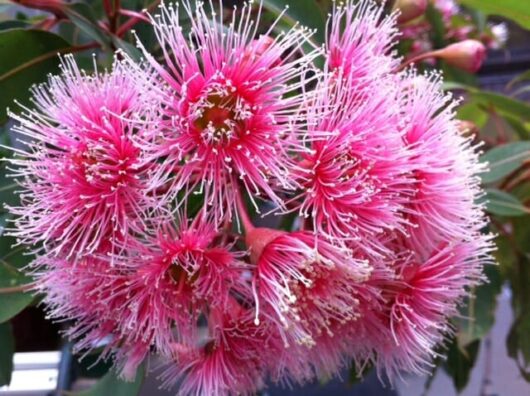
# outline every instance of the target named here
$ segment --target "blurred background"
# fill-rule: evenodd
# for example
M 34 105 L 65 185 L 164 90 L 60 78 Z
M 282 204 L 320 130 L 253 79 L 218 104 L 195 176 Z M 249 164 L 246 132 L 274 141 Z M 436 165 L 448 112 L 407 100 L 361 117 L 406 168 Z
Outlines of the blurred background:
M 443 349 L 448 359 L 437 361 L 431 377 L 405 376 L 393 385 L 382 386 L 375 373 L 366 370 L 363 381 L 356 372 L 344 371 L 342 379 L 311 384 L 302 389 L 284 390 L 271 385 L 264 395 L 411 395 L 450 396 L 460 393 L 467 396 L 530 395 L 530 102 L 530 0 L 389 0 L 384 3 L 388 13 L 401 8 L 403 13 L 399 20 L 400 40 L 396 47 L 405 62 L 414 60 L 417 67 L 424 70 L 439 68 L 443 71 L 446 89 L 463 98 L 458 114 L 464 132 L 484 143 L 483 161 L 490 162 L 490 172 L 481 175 L 492 220 L 491 231 L 496 234 L 498 266 L 485 269 L 490 282 L 475 290 L 476 297 L 465 302 L 460 317 L 454 319 L 456 334 Z M 79 63 L 88 71 L 93 70 L 95 61 L 99 68 L 110 67 L 114 51 L 120 49 L 135 57 L 139 57 L 131 32 L 133 28 L 147 48 L 154 46 L 154 38 L 141 10 L 155 11 L 158 1 L 140 0 L 77 1 L 51 0 L 0 0 L 0 145 L 16 146 L 5 108 L 18 111 L 15 100 L 27 105 L 30 85 L 45 81 L 47 75 L 58 71 L 58 53 L 75 53 Z M 159 391 L 155 373 L 126 384 L 117 379 L 107 363 L 97 362 L 97 356 L 89 355 L 80 363 L 71 351 L 70 344 L 60 336 L 63 325 L 47 321 L 38 296 L 27 293 L 32 278 L 21 270 L 31 261 L 31 255 L 2 232 L 10 216 L 3 208 L 3 203 L 16 204 L 15 185 L 7 176 L 5 162 L 0 162 L 0 324 L 0 395 L 50 395 L 83 390 L 82 395 L 167 395 L 175 393 Z M 267 14 L 262 19 L 264 29 L 286 5 L 290 6 L 279 28 L 298 20 L 304 25 L 318 29 L 313 38 L 315 45 L 323 44 L 325 19 L 332 6 L 332 0 L 262 0 Z M 462 60 L 432 54 L 452 44 L 462 43 L 470 39 L 479 41 L 488 51 L 478 70 Z M 227 19 L 236 0 L 225 0 Z M 12 155 L 0 147 L 0 157 Z

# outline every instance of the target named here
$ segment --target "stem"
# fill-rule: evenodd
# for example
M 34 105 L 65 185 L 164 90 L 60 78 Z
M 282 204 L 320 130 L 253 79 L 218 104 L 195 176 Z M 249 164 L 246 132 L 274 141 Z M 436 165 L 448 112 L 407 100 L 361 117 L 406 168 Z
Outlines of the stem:
M 109 16 L 109 24 L 111 33 L 116 33 L 118 27 L 119 11 L 121 7 L 121 1 L 119 0 L 114 0 L 111 13 Z
M 408 65 L 422 61 L 429 58 L 435 58 L 439 55 L 439 51 L 437 50 L 435 51 L 431 51 L 420 54 L 408 60 L 407 60 L 399 66 L 396 70 L 396 72 L 399 72 L 405 69 Z
M 116 34 L 118 37 L 122 37 L 126 33 L 133 27 L 138 23 L 147 20 L 149 23 L 149 19 L 138 15 L 132 17 L 120 26 L 117 30 Z M 152 11 L 160 2 L 160 0 L 156 0 L 148 6 L 145 10 L 148 13 Z M 126 15 L 127 10 L 120 10 L 120 14 Z
M 34 283 L 27 283 L 29 284 L 25 284 L 11 287 L 1 288 L 0 289 L 0 295 L 5 294 L 12 294 L 21 292 L 25 292 L 29 291 L 33 289 L 35 285 Z
M 241 195 L 242 195 L 239 189 L 237 189 L 236 198 L 237 210 L 238 208 L 239 216 L 240 218 L 246 233 L 248 234 L 250 232 L 255 228 L 251 220 Z

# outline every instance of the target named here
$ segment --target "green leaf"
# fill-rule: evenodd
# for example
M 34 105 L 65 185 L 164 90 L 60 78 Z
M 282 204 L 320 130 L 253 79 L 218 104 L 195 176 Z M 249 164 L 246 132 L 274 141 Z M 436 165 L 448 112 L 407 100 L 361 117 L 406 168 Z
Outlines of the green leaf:
M 8 21 L 4 21 L 0 22 L 0 31 L 17 28 L 25 28 L 29 26 L 28 22 L 17 20 L 6 20 Z
M 6 293 L 0 292 L 0 324 L 9 320 L 19 313 L 32 303 L 34 296 L 29 292 L 14 292 Z M 0 265 L 0 276 L 3 277 L 9 275 L 11 275 L 4 284 L 0 286 L 1 288 L 17 286 L 20 284 L 24 284 L 26 282 L 22 282 L 7 271 L 4 265 Z
M 140 50 L 136 47 L 130 43 L 115 36 L 111 39 L 115 47 L 122 50 L 128 55 L 130 56 L 132 60 L 136 61 L 140 61 L 142 57 L 142 54 Z
M 479 340 L 488 334 L 494 323 L 495 319 L 495 312 L 497 304 L 497 297 L 501 290 L 502 282 L 500 270 L 500 266 L 489 265 L 484 269 L 488 282 L 481 285 L 476 288 L 473 297 L 466 299 L 465 304 L 461 310 L 462 317 L 457 319 L 457 339 L 460 347 L 464 347 L 474 341 Z
M 460 346 L 454 338 L 452 342 L 449 346 L 447 354 L 447 360 L 444 365 L 444 369 L 452 379 L 455 387 L 459 392 L 463 390 L 469 381 L 470 375 L 476 360 L 480 346 L 480 340 L 477 340 L 464 347 Z
M 470 93 L 473 99 L 487 108 L 493 107 L 494 108 L 501 113 L 511 115 L 522 119 L 523 120 L 530 121 L 530 105 L 522 101 L 495 93 L 485 91 L 473 90 Z
M 109 48 L 111 41 L 110 35 L 108 35 L 105 31 L 101 29 L 90 5 L 81 2 L 71 4 L 63 10 L 65 14 L 72 22 L 75 25 L 83 32 L 87 35 L 101 44 L 104 48 Z
M 4 385 L 9 385 L 13 369 L 13 357 L 15 349 L 15 342 L 13 333 L 11 323 L 0 323 L 0 387 Z
M 0 289 L 5 289 L 0 291 L 0 323 L 7 321 L 19 313 L 33 301 L 34 297 L 32 293 L 19 291 L 15 292 L 6 292 L 3 290 L 25 285 L 31 282 L 31 278 L 22 271 L 22 268 L 28 264 L 31 259 L 28 255 L 24 254 L 24 249 L 19 246 L 16 247 L 12 246 L 15 242 L 14 238 L 3 235 L 0 238 Z
M 511 19 L 520 25 L 525 28 L 530 29 L 530 3 L 523 0 L 460 0 L 461 3 L 472 8 L 479 10 L 487 14 L 499 15 Z
M 269 10 L 278 16 L 288 5 L 288 8 L 282 17 L 290 26 L 294 26 L 298 22 L 303 26 L 316 30 L 315 34 L 311 38 L 317 46 L 325 42 L 325 28 L 326 22 L 322 11 L 316 1 L 312 0 L 264 0 L 263 5 Z
M 136 378 L 131 382 L 127 382 L 119 379 L 115 371 L 112 369 L 93 387 L 86 391 L 81 392 L 74 394 L 77 396 L 133 396 L 138 394 L 142 386 L 145 375 L 145 368 L 142 364 L 137 371 Z
M 486 202 L 486 209 L 489 213 L 501 216 L 513 217 L 516 216 L 522 216 L 530 214 L 530 209 L 526 207 L 514 196 L 506 192 L 496 189 L 486 189 L 486 195 L 480 200 Z
M 430 35 L 433 42 L 436 48 L 440 48 L 445 46 L 445 24 L 442 16 L 440 12 L 433 4 L 429 1 L 425 16 L 431 27 L 430 31 Z
M 17 99 L 24 104 L 29 103 L 29 89 L 33 84 L 43 82 L 48 74 L 58 71 L 59 60 L 57 53 L 62 52 L 70 48 L 68 43 L 60 37 L 52 33 L 35 30 L 11 29 L 0 32 L 0 124 L 6 123 L 7 119 L 6 107 L 13 105 L 13 100 Z
M 516 142 L 502 145 L 494 148 L 485 153 L 481 158 L 481 162 L 489 164 L 489 171 L 480 174 L 483 183 L 492 183 L 500 180 L 513 172 L 522 166 L 524 162 L 530 160 L 530 142 L 523 141 L 525 142 Z
M 508 124 L 512 130 L 516 133 L 519 138 L 523 140 L 530 140 L 530 128 L 527 123 L 523 123 L 519 118 L 506 114 L 502 116 L 502 117 Z
M 487 112 L 483 110 L 483 108 L 476 103 L 470 102 L 458 107 L 457 118 L 461 120 L 467 120 L 472 122 L 480 128 L 484 127 L 488 120 L 489 116 Z

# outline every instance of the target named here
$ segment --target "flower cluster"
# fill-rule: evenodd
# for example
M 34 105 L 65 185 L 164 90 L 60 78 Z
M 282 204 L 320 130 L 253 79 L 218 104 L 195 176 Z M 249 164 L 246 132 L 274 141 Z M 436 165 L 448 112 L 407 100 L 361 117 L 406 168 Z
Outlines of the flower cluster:
M 23 146 L 10 164 L 21 189 L 21 205 L 9 209 L 18 216 L 11 232 L 24 244 L 32 245 L 37 256 L 33 266 L 38 290 L 44 293 L 51 317 L 73 319 L 67 333 L 81 352 L 105 345 L 103 356 L 112 358 L 124 378 L 132 378 L 149 353 L 157 353 L 166 363 L 161 377 L 166 387 L 178 384 L 180 394 L 253 394 L 270 380 L 289 385 L 336 374 L 353 362 L 361 367 L 369 363 L 391 379 L 402 371 L 427 372 L 438 345 L 452 332 L 449 320 L 471 288 L 482 281 L 482 266 L 490 261 L 490 237 L 480 232 L 487 222 L 477 199 L 481 194 L 477 175 L 482 169 L 470 139 L 461 135 L 454 115 L 455 101 L 441 90 L 441 80 L 437 74 L 421 75 L 411 69 L 400 71 L 400 61 L 392 52 L 397 31 L 395 15 L 385 16 L 381 7 L 369 1 L 346 2 L 333 8 L 324 48 L 313 47 L 310 30 L 296 26 L 279 34 L 278 20 L 266 31 L 260 31 L 260 7 L 249 3 L 225 16 L 200 4 L 163 5 L 151 21 L 160 46 L 156 55 L 139 43 L 145 59 L 140 65 L 123 54 L 109 72 L 82 73 L 71 57 L 64 58 L 62 74 L 33 90 L 34 108 L 13 116 Z M 270 222 L 281 219 L 282 227 L 254 227 L 249 211 L 268 212 Z M 181 13 L 187 14 L 192 24 L 189 35 L 181 25 Z M 322 70 L 316 67 L 318 56 L 325 61 Z

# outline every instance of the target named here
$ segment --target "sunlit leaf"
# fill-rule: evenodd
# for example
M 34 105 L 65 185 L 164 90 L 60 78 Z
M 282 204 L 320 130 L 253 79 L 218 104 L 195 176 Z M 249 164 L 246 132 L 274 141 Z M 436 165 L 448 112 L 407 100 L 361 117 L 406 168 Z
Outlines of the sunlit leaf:
M 488 14 L 499 15 L 514 21 L 525 28 L 530 29 L 530 2 L 523 0 L 460 0 L 461 3 L 465 5 L 476 9 Z

